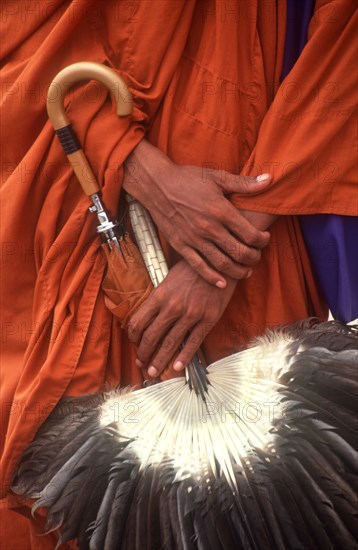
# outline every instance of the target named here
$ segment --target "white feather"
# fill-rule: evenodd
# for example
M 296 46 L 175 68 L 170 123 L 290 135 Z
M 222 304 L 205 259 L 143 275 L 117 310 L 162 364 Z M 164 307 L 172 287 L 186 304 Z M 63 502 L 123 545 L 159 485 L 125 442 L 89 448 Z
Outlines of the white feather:
M 267 449 L 274 446 L 274 435 L 270 432 L 274 416 L 282 413 L 282 407 L 277 392 L 277 376 L 287 369 L 287 349 L 292 340 L 276 334 L 274 341 L 269 343 L 262 338 L 259 345 L 212 364 L 208 369 L 209 382 L 206 403 L 190 389 L 184 378 L 177 378 L 130 393 L 121 391 L 110 393 L 102 408 L 100 419 L 101 425 L 105 426 L 115 421 L 119 436 L 135 438 L 129 449 L 134 452 L 143 468 L 151 464 L 158 464 L 165 458 L 172 456 L 178 479 L 190 475 L 200 475 L 207 470 L 214 476 L 223 475 L 234 490 L 236 486 L 233 466 L 247 460 L 253 448 Z M 270 353 L 265 355 L 266 346 L 270 346 Z M 219 463 L 221 471 L 216 470 Z M 133 413 L 128 416 L 128 409 Z

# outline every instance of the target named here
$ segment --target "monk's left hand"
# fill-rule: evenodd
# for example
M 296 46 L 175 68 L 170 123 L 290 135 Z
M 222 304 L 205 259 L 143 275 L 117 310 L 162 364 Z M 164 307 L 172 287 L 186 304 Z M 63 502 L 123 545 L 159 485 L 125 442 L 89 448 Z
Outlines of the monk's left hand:
M 138 345 L 138 357 L 137 364 L 141 367 L 148 367 L 148 374 L 153 377 L 157 377 L 174 358 L 174 370 L 180 371 L 187 365 L 200 346 L 206 336 L 222 315 L 235 290 L 236 280 L 229 278 L 226 288 L 222 289 L 216 288 L 199 276 L 183 259 L 172 268 L 166 278 L 152 293 L 146 302 L 135 312 L 129 323 L 128 334 L 130 341 Z M 185 347 L 178 352 L 179 347 L 186 338 Z

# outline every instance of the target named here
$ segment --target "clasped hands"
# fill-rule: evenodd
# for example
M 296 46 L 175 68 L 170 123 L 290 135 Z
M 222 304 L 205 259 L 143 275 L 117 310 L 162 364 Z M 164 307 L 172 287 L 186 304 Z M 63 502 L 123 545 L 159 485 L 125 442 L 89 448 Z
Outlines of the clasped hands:
M 177 165 L 159 150 L 143 140 L 127 159 L 123 185 L 125 190 L 133 196 L 147 208 L 156 224 L 169 243 L 184 258 L 172 268 L 164 281 L 153 291 L 148 299 L 134 314 L 130 320 L 128 331 L 129 340 L 138 345 L 137 366 L 148 368 L 149 376 L 156 377 L 174 360 L 174 370 L 179 371 L 185 367 L 198 349 L 206 336 L 222 315 L 235 289 L 237 280 L 251 276 L 252 268 L 260 259 L 261 251 L 269 242 L 269 233 L 258 230 L 224 195 L 231 193 L 256 193 L 265 189 L 272 179 L 266 174 L 256 178 L 239 176 L 224 172 L 211 170 L 207 172 L 198 167 Z M 178 353 L 178 348 L 186 337 L 185 346 Z

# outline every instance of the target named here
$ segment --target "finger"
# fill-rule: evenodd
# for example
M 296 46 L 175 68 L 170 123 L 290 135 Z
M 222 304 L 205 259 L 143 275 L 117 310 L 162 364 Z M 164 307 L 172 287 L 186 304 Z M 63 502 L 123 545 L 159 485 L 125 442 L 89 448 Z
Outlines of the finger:
M 178 349 L 183 342 L 188 331 L 191 327 L 190 323 L 187 324 L 182 322 L 177 322 L 172 328 L 163 340 L 157 352 L 153 357 L 151 361 L 151 364 L 148 370 L 148 374 L 153 377 L 158 376 L 170 363 L 172 359 L 177 352 Z
M 215 267 L 221 271 L 219 266 L 215 263 L 211 262 L 211 258 L 214 254 L 216 255 L 227 256 L 232 259 L 235 263 L 239 263 L 249 267 L 257 264 L 261 257 L 261 251 L 255 247 L 250 247 L 234 238 L 227 230 L 224 234 L 223 240 L 216 239 L 214 244 L 210 242 L 204 243 L 203 254 Z
M 209 283 L 218 287 L 219 288 L 225 288 L 227 284 L 225 278 L 223 278 L 222 274 L 216 271 L 211 267 L 207 263 L 199 254 L 198 252 L 191 248 L 185 247 L 181 252 L 182 256 L 192 268 L 205 280 Z
M 175 371 L 179 371 L 183 369 L 187 365 L 198 350 L 200 346 L 208 332 L 203 324 L 199 323 L 192 331 L 187 340 L 183 348 L 179 354 L 176 358 L 174 362 L 173 368 Z
M 266 189 L 266 187 L 272 182 L 272 176 L 267 173 L 262 174 L 256 177 L 238 175 L 223 171 L 213 171 L 213 177 L 216 183 L 227 193 L 242 193 L 249 194 L 258 193 Z
M 141 340 L 143 333 L 153 320 L 159 311 L 159 305 L 154 299 L 154 294 L 137 310 L 131 318 L 127 330 L 128 338 L 131 343 L 137 344 Z
M 205 258 L 220 272 L 232 278 L 237 279 L 246 278 L 252 270 L 248 266 L 241 263 L 238 256 L 234 260 L 223 251 L 211 243 L 206 243 L 204 249 L 206 253 Z M 231 256 L 235 255 L 235 251 L 231 251 Z M 236 246 L 236 254 L 240 249 Z M 254 265 L 255 262 L 251 262 L 250 265 Z M 257 251 L 259 255 L 261 253 Z
M 137 356 L 139 360 L 143 365 L 147 365 L 149 361 L 159 346 L 160 342 L 164 340 L 168 332 L 177 318 L 176 313 L 175 316 L 172 312 L 168 311 L 164 314 L 158 315 L 148 328 L 144 332 L 141 338 L 137 352 Z
M 240 213 L 234 206 L 230 205 L 230 216 L 227 216 L 224 222 L 226 226 L 232 233 L 235 236 L 242 242 L 249 246 L 261 249 L 266 247 L 268 245 L 270 238 L 270 233 L 266 231 L 264 232 L 257 229 L 243 216 Z

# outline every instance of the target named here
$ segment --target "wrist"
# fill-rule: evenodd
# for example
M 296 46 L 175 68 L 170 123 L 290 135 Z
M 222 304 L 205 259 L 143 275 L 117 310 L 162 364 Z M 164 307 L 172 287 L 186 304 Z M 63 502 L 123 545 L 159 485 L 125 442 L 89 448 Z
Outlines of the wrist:
M 151 191 L 154 185 L 158 184 L 172 164 L 169 158 L 157 148 L 152 145 L 144 139 L 143 139 L 132 152 L 125 162 L 124 169 L 124 175 L 123 186 L 125 190 L 145 205 L 148 197 L 150 197 Z

